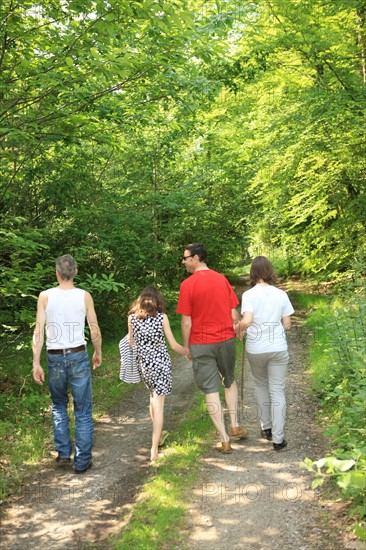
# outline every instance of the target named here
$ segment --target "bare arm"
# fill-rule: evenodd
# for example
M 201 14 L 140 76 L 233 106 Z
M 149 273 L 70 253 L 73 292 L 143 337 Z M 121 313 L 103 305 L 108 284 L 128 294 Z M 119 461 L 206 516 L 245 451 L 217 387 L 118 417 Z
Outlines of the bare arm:
M 239 321 L 239 317 L 240 317 L 238 312 L 236 308 L 234 308 L 231 310 L 231 314 L 233 322 L 235 323 Z
M 170 325 L 169 320 L 166 314 L 163 314 L 163 328 L 165 336 L 172 350 L 182 355 L 187 356 L 188 352 L 188 349 L 183 347 L 178 343 L 177 342 L 172 332 Z
M 189 349 L 189 341 L 192 325 L 192 321 L 190 316 L 182 315 L 181 322 L 181 328 L 183 340 L 183 347 L 187 349 Z
M 44 331 L 46 320 L 46 312 L 45 312 L 48 300 L 46 292 L 42 292 L 39 296 L 37 304 L 37 308 L 36 323 L 33 335 L 32 343 L 33 359 L 33 378 L 37 384 L 42 385 L 45 378 L 43 369 L 40 363 L 40 357 L 44 342 Z
M 94 302 L 89 292 L 85 292 L 85 298 L 86 316 L 88 324 L 90 330 L 91 340 L 93 344 L 94 348 L 93 360 L 93 369 L 97 368 L 101 365 L 102 361 L 102 351 L 101 347 L 102 343 L 102 339 L 100 330 L 94 306 Z
M 131 322 L 131 318 L 132 317 L 128 316 L 128 330 L 129 340 L 129 344 L 132 349 L 134 341 L 133 338 L 133 331 Z
M 242 339 L 246 331 L 253 321 L 253 313 L 249 311 L 245 311 L 242 318 L 239 323 L 239 327 L 238 336 L 241 340 Z
M 285 331 L 289 330 L 291 327 L 291 316 L 289 315 L 282 318 L 282 323 Z
M 232 320 L 233 322 L 233 326 L 236 336 L 239 336 L 239 314 L 236 309 L 237 308 L 232 308 L 231 313 Z

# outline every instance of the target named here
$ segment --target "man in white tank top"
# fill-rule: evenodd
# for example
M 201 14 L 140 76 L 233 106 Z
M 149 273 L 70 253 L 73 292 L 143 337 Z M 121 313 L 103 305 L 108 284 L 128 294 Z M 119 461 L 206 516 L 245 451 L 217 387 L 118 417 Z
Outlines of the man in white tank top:
M 92 406 L 91 370 L 84 332 L 86 318 L 89 327 L 91 339 L 94 347 L 94 352 L 92 360 L 94 369 L 98 368 L 102 363 L 101 336 L 91 294 L 81 289 L 75 288 L 73 280 L 77 272 L 77 264 L 71 255 L 63 255 L 56 260 L 56 276 L 59 286 L 41 292 L 38 299 L 36 323 L 32 342 L 33 356 L 33 376 L 36 383 L 42 385 L 45 379 L 44 371 L 40 363 L 40 358 L 46 330 L 46 340 L 48 371 L 48 380 L 51 397 L 55 447 L 58 454 L 56 460 L 60 465 L 71 464 L 72 443 L 70 437 L 68 410 L 68 388 L 70 385 L 74 403 L 75 425 L 74 472 L 79 473 L 85 472 L 92 464 L 93 427 Z

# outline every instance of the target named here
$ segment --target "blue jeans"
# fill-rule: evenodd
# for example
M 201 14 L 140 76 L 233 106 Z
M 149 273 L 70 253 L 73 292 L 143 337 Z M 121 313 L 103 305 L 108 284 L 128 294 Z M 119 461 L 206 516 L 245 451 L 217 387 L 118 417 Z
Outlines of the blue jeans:
M 92 457 L 93 433 L 92 404 L 91 371 L 89 357 L 87 351 L 63 355 L 47 353 L 49 386 L 52 402 L 52 411 L 55 447 L 61 457 L 70 457 L 72 449 L 67 408 L 68 404 L 68 386 L 70 385 L 74 403 L 75 425 L 75 442 L 74 465 L 75 469 L 81 470 L 87 466 Z

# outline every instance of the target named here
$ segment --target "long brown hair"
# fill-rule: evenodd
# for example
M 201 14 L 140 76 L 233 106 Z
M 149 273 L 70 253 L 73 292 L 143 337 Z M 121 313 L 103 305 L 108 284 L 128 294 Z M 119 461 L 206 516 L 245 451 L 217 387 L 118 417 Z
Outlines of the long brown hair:
M 149 316 L 154 317 L 159 313 L 165 313 L 165 305 L 163 297 L 160 293 L 155 287 L 149 286 L 144 289 L 141 293 L 139 297 L 134 301 L 129 311 L 129 315 L 133 313 L 139 318 L 145 318 Z
M 271 285 L 275 285 L 277 281 L 277 277 L 274 271 L 274 269 L 270 261 L 264 256 L 257 256 L 252 262 L 250 270 L 250 284 L 253 288 L 257 284 L 260 279 L 267 283 Z

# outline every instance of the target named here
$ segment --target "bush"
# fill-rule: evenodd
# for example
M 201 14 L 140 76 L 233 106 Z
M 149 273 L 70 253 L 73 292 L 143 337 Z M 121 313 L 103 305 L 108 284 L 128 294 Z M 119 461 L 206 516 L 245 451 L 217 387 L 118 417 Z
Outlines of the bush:
M 324 303 L 311 313 L 306 324 L 314 330 L 314 335 L 311 353 L 311 367 L 315 389 L 327 416 L 331 421 L 331 425 L 327 432 L 331 437 L 335 449 L 330 457 L 326 457 L 314 462 L 307 458 L 304 462 L 305 467 L 317 474 L 313 486 L 321 484 L 326 478 L 333 477 L 343 497 L 352 501 L 352 513 L 356 519 L 355 534 L 362 539 L 366 539 L 366 473 L 365 418 L 366 384 L 364 354 L 364 345 L 366 334 L 365 324 L 366 302 L 364 293 L 350 292 L 349 288 L 341 298 L 334 299 L 331 305 Z

